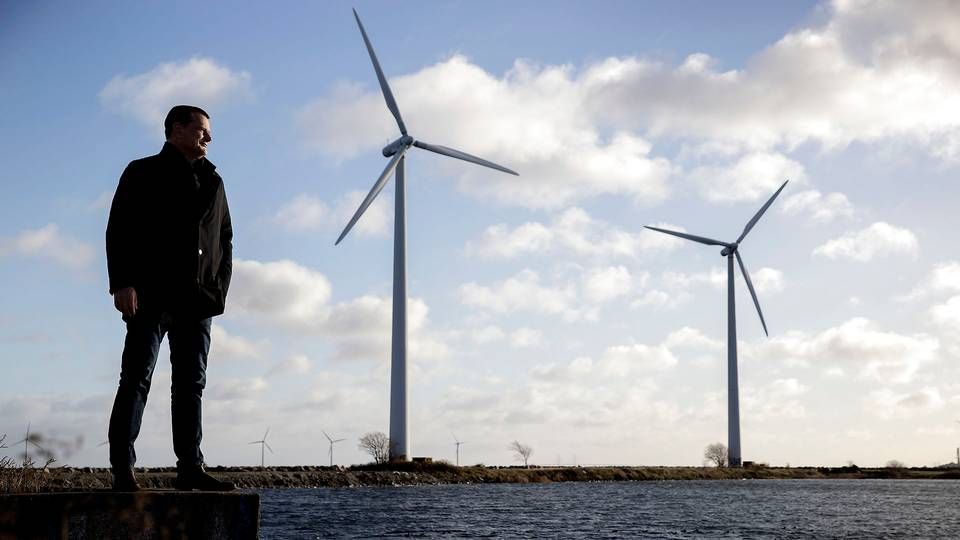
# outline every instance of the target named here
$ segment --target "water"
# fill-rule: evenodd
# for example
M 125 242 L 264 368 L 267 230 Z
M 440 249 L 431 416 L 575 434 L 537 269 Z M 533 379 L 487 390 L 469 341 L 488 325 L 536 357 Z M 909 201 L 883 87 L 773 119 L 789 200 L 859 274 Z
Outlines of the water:
M 755 480 L 747 481 L 695 481 L 463 485 L 369 488 L 261 490 L 261 535 L 266 540 L 342 537 L 355 538 L 390 537 L 625 538 L 871 538 L 960 538 L 960 481 L 890 480 Z

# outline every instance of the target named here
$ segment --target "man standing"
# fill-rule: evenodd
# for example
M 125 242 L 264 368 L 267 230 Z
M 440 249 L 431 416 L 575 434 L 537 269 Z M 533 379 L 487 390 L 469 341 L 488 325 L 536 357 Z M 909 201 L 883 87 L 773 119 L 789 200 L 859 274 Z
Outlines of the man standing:
M 166 141 L 159 154 L 131 162 L 122 174 L 111 207 L 106 233 L 106 246 L 110 293 L 127 326 L 119 384 L 110 419 L 108 438 L 114 491 L 134 491 L 139 489 L 133 471 L 136 458 L 134 443 L 137 438 L 162 339 L 168 335 L 172 370 L 171 401 L 174 451 L 177 457 L 176 489 L 229 490 L 235 486 L 215 479 L 204 471 L 201 443 L 201 398 L 205 383 L 212 317 L 223 313 L 232 270 L 232 226 L 222 180 L 212 163 L 206 159 L 207 146 L 211 141 L 209 115 L 198 107 L 179 105 L 170 110 L 164 122 Z

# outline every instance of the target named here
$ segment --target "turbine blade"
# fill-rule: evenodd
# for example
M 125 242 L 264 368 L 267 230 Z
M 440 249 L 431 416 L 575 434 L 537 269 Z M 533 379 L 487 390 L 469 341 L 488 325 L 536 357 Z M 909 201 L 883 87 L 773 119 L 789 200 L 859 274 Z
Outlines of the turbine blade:
M 736 243 L 739 244 L 758 221 L 765 212 L 784 188 L 790 180 L 786 180 L 774 194 L 767 201 L 747 224 L 739 238 L 737 239 Z
M 264 441 L 251 441 L 253 442 L 249 442 L 248 444 L 260 444 Z
M 739 251 L 735 251 L 736 258 L 754 303 L 761 321 L 766 336 L 769 336 L 765 322 L 756 293 L 752 284 L 751 280 L 740 255 Z
M 403 148 L 394 155 L 389 162 L 372 188 L 335 243 L 337 246 L 351 229 L 383 188 L 390 175 L 396 167 L 399 161 L 403 156 L 408 148 Z
M 274 452 L 268 443 L 264 443 L 267 449 L 272 453 L 274 453 Z
M 702 244 L 711 245 L 728 246 L 727 243 L 712 239 L 680 232 L 663 229 L 651 226 L 645 226 L 645 228 L 671 235 L 697 242 Z
M 407 136 L 407 131 L 404 123 L 393 95 L 381 68 L 381 67 L 372 45 L 357 13 L 356 9 L 352 9 L 373 65 L 383 94 L 388 108 L 395 118 L 402 134 Z
M 332 439 L 325 431 L 321 430 L 322 432 L 328 440 L 328 441 L 332 441 Z
M 443 155 L 459 159 L 497 170 L 503 172 L 517 176 L 519 176 L 518 173 L 510 169 L 489 161 L 466 153 L 455 149 L 438 145 L 434 145 L 420 141 L 415 141 L 413 146 Z
M 263 440 L 266 440 L 268 434 L 270 429 L 270 427 L 268 427 L 263 437 Z
M 334 443 L 345 441 L 347 439 L 337 439 L 333 441 L 331 442 Z

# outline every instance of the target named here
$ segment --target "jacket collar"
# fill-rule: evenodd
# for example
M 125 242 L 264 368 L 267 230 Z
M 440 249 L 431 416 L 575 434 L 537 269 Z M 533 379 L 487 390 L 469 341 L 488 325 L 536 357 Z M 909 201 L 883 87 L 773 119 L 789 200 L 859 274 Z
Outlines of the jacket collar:
M 165 141 L 159 155 L 172 163 L 176 163 L 197 172 L 212 173 L 217 168 L 214 164 L 204 157 L 200 158 L 191 164 L 175 146 Z

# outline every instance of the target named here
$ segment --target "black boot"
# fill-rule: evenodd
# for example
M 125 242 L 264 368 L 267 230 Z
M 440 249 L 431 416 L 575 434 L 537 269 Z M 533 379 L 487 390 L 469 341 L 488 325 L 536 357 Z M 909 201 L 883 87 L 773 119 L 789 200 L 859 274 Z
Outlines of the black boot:
M 175 484 L 175 489 L 189 491 L 189 490 L 210 491 L 231 491 L 237 488 L 232 482 L 221 481 L 206 473 L 202 466 L 194 466 L 192 467 L 178 467 L 178 472 Z
M 113 479 L 112 490 L 118 492 L 132 492 L 139 491 L 140 487 L 137 482 L 132 467 L 124 467 L 122 468 L 113 468 L 112 473 Z

